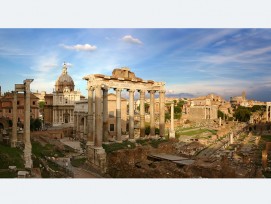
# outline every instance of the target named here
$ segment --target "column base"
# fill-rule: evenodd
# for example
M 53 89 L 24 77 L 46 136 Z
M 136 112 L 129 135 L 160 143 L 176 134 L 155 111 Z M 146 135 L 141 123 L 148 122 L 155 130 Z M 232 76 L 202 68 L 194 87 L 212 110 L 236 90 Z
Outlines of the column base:
M 88 146 L 87 147 L 87 159 L 90 165 L 97 169 L 98 170 L 102 173 L 105 173 L 107 169 L 106 160 L 106 154 L 105 150 L 101 147 L 97 147 L 90 145 Z
M 134 139 L 128 139 L 128 141 L 131 141 L 129 142 L 135 143 L 137 141 Z
M 173 130 L 174 131 L 170 131 L 169 134 L 169 138 L 175 138 L 175 131 Z
M 11 141 L 11 146 L 12 148 L 16 148 L 17 146 L 17 141 Z

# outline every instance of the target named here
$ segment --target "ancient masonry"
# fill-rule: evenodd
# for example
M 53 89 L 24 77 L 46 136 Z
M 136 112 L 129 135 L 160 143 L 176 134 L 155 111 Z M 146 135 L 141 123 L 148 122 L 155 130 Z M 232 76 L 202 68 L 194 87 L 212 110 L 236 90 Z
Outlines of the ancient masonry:
M 16 147 L 17 143 L 17 119 L 18 121 L 17 114 L 17 93 L 20 92 L 24 92 L 24 97 L 25 101 L 24 108 L 25 112 L 24 117 L 24 143 L 25 147 L 24 148 L 24 152 L 25 168 L 32 168 L 33 164 L 32 162 L 31 155 L 32 148 L 30 138 L 30 93 L 31 95 L 30 88 L 30 83 L 34 80 L 32 79 L 26 79 L 25 81 L 24 79 L 24 84 L 15 84 L 15 91 L 13 92 L 14 96 L 13 107 L 13 123 L 12 130 L 11 147 Z
M 88 122 L 87 133 L 87 147 L 88 161 L 93 165 L 99 168 L 102 172 L 106 172 L 106 153 L 102 146 L 102 142 L 108 142 L 108 110 L 107 112 L 108 104 L 108 92 L 112 87 L 116 92 L 116 123 L 117 133 L 116 138 L 118 143 L 122 141 L 121 128 L 121 91 L 125 90 L 129 91 L 129 139 L 133 141 L 134 139 L 134 95 L 135 91 L 139 91 L 140 95 L 140 137 L 145 137 L 145 94 L 146 92 L 150 93 L 150 129 L 151 127 L 150 135 L 154 137 L 155 133 L 154 106 L 155 101 L 154 96 L 155 92 L 159 92 L 160 108 L 160 116 L 159 121 L 160 135 L 164 137 L 165 127 L 165 110 L 164 106 L 165 100 L 165 82 L 155 82 L 152 80 L 143 80 L 135 76 L 136 75 L 127 68 L 123 68 L 119 69 L 114 69 L 111 76 L 106 76 L 101 74 L 87 75 L 83 79 L 87 80 L 88 100 L 88 113 L 87 118 Z M 102 103 L 104 107 L 100 107 Z M 88 124 L 96 124 L 93 126 Z M 102 109 L 104 110 L 102 116 Z

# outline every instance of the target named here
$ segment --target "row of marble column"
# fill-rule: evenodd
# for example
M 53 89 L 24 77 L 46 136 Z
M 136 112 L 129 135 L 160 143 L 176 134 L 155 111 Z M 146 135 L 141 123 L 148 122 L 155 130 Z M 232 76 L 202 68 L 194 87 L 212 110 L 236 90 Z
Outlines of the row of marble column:
M 101 147 L 103 142 L 107 142 L 108 140 L 108 87 L 99 85 L 94 87 L 90 87 L 88 90 L 88 100 L 87 131 L 87 138 L 88 144 L 92 144 L 97 147 Z M 122 140 L 121 136 L 121 93 L 122 89 L 116 87 L 116 140 L 120 142 Z M 134 141 L 134 94 L 136 90 L 132 89 L 128 89 L 129 93 L 129 139 Z M 145 96 L 146 90 L 139 90 L 140 96 L 140 137 L 145 137 Z M 160 132 L 160 136 L 164 136 L 165 128 L 165 112 L 164 108 L 165 100 L 165 91 L 159 91 L 160 113 L 159 124 Z M 154 104 L 155 104 L 154 95 L 156 91 L 153 90 L 149 91 L 150 95 L 150 135 L 153 136 L 155 135 L 155 127 Z M 94 109 L 93 104 L 95 104 L 95 112 Z

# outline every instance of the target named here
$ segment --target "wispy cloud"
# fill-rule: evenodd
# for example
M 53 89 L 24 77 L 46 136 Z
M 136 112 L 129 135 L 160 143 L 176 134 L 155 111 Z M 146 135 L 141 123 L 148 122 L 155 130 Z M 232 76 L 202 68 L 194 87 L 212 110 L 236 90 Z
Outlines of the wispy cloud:
M 84 44 L 83 46 L 83 44 L 71 45 L 67 45 L 61 44 L 60 46 L 64 48 L 69 50 L 84 51 L 95 51 L 97 48 L 97 46 L 88 44 Z
M 135 44 L 143 44 L 139 39 L 135 38 L 134 37 L 130 35 L 127 35 L 125 36 L 121 39 L 125 42 Z

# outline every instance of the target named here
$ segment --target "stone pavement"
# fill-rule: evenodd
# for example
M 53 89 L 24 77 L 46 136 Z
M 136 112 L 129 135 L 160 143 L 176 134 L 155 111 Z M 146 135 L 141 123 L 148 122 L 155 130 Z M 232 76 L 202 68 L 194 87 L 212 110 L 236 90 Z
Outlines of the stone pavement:
M 80 146 L 80 142 L 78 141 L 68 139 L 70 138 L 64 137 L 66 138 L 60 139 L 60 143 L 61 142 L 66 145 L 74 149 L 79 151 L 79 153 L 83 153 L 83 152 Z
M 66 158 L 58 158 L 53 162 L 55 162 L 67 169 L 73 172 L 74 176 L 74 178 L 102 178 L 101 176 L 93 172 L 91 172 L 81 168 L 74 167 L 71 165 L 70 158 L 64 157 Z

